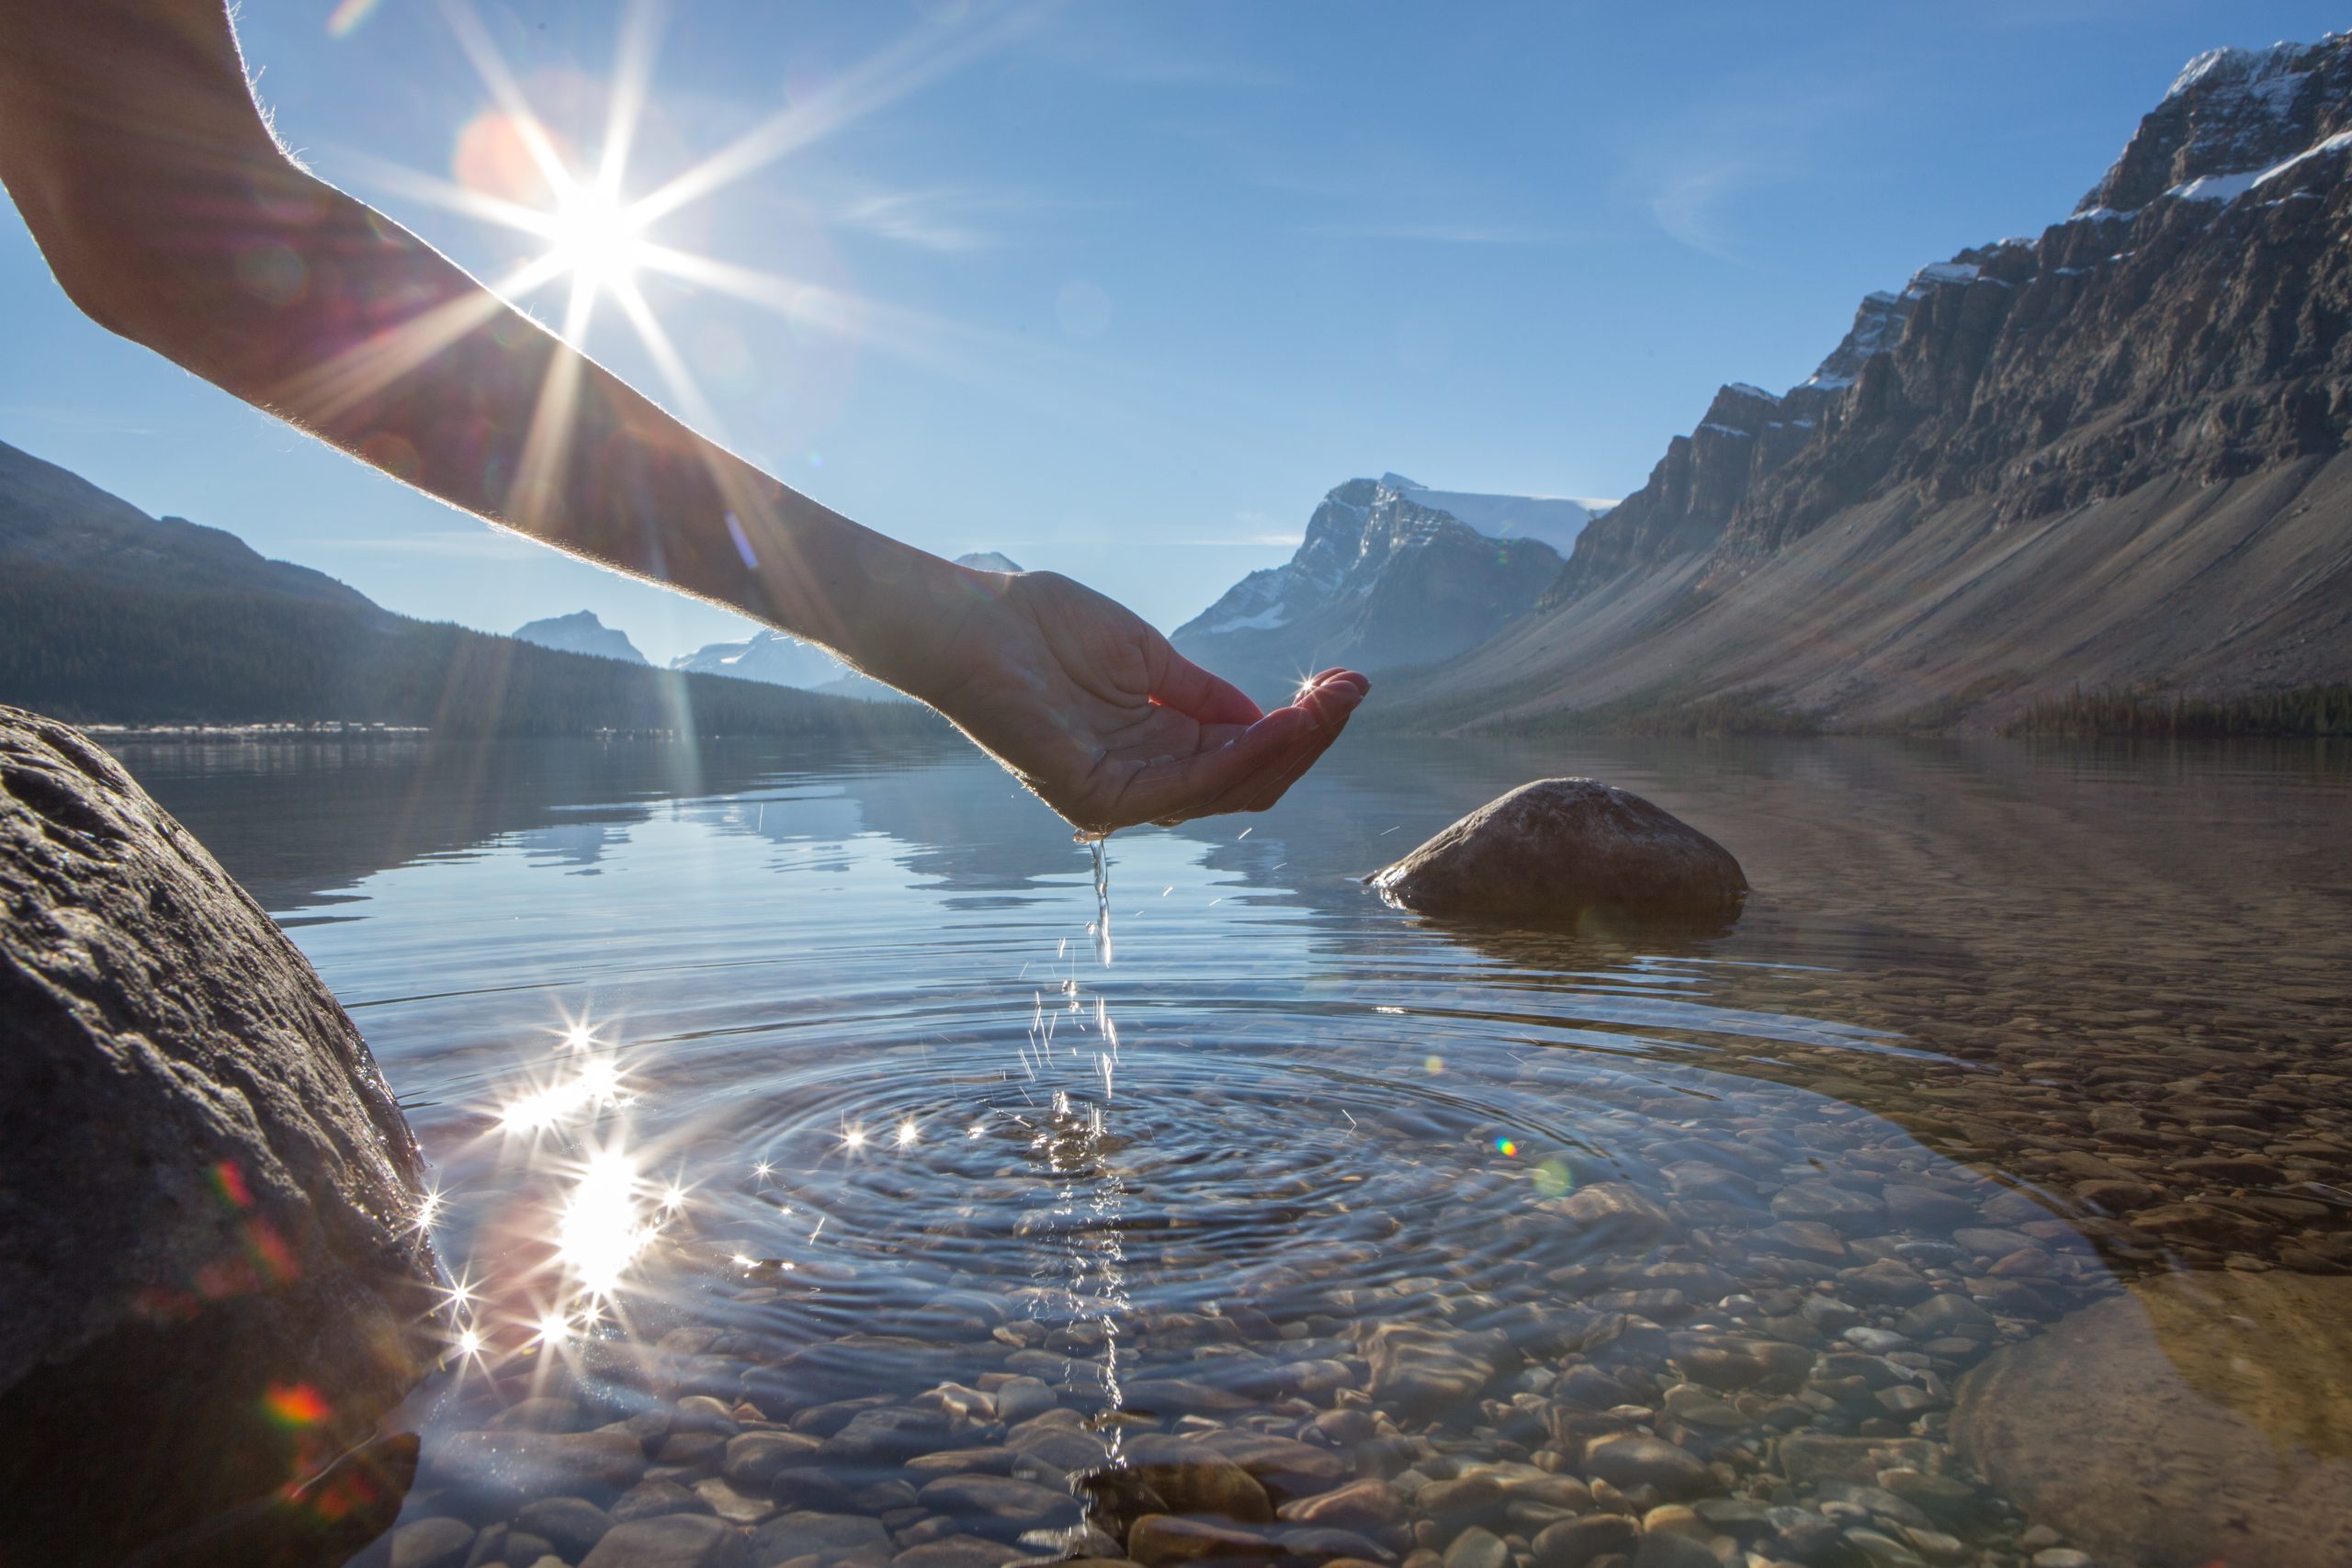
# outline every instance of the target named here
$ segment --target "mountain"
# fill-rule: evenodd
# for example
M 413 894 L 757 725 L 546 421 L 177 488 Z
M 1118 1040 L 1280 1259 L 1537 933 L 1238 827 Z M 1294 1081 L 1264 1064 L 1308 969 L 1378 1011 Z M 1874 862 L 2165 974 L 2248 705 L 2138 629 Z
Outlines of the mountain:
M 1589 499 L 1502 495 L 1431 490 L 1394 472 L 1383 474 L 1380 484 L 1407 494 L 1415 503 L 1449 513 L 1480 533 L 1498 539 L 1528 538 L 1544 544 L 1566 558 L 1588 522 L 1614 503 Z
M 2231 700 L 2346 679 L 2352 666 L 2352 35 L 2306 46 L 2218 51 L 2193 61 L 2075 212 L 2034 239 L 2004 239 L 1919 270 L 1901 291 L 1871 295 L 1815 374 L 1781 394 L 1726 386 L 1691 433 L 1675 437 L 1642 490 L 1586 528 L 1542 607 L 1464 657 L 1388 685 L 1390 721 L 1446 730 L 1741 709 L 1830 727 L 1996 727 L 2077 685 Z
M 605 626 L 593 612 L 583 610 L 566 615 L 534 620 L 518 628 L 512 636 L 520 640 L 552 649 L 618 660 L 628 664 L 644 665 L 649 662 L 623 632 Z
M 1370 672 L 1445 658 L 1480 642 L 1511 619 L 1532 609 L 1561 570 L 1561 558 L 1550 546 L 1530 538 L 1492 538 L 1448 512 L 1424 503 L 1420 488 L 1400 489 L 1394 474 L 1385 479 L 1355 479 L 1329 491 L 1309 520 L 1303 544 L 1288 564 L 1251 573 L 1172 636 L 1176 648 L 1265 701 L 1286 698 L 1304 674 L 1342 663 Z
M 823 648 L 763 626 L 747 641 L 712 644 L 672 660 L 672 669 L 689 672 L 717 674 L 868 701 L 911 702 L 902 694 L 855 671 Z M 982 570 L 1018 572 L 1023 569 L 1000 552 L 977 552 L 956 558 L 956 564 Z
M 672 668 L 681 671 L 728 676 L 780 686 L 811 689 L 839 679 L 849 668 L 824 649 L 763 626 L 747 641 L 707 645 L 694 653 L 673 659 Z
M 16 574 L 67 573 L 90 587 L 139 591 L 165 582 L 187 593 L 260 592 L 287 601 L 347 610 L 377 610 L 371 601 L 341 582 L 311 569 L 264 558 L 231 533 L 173 517 L 155 519 L 72 473 L 0 442 L 0 559 Z
M 725 678 L 678 675 L 396 615 L 322 572 L 262 558 L 231 534 L 173 518 L 154 519 L 70 472 L 0 443 L 0 700 L 79 722 L 155 724 L 339 721 L 417 726 L 454 734 L 586 734 L 604 730 L 834 736 L 939 732 L 928 712 L 880 713 L 871 707 Z

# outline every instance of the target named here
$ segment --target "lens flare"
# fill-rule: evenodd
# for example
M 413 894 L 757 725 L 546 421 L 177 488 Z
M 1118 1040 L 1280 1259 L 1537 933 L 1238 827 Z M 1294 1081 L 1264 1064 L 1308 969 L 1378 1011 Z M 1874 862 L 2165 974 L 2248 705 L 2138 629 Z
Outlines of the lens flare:
M 546 1133 L 588 1112 L 615 1106 L 623 1099 L 623 1071 L 610 1057 L 595 1057 L 583 1062 L 573 1075 L 550 1085 L 521 1093 L 506 1103 L 499 1114 L 500 1127 L 510 1133 Z
M 655 1234 L 641 1213 L 639 1198 L 639 1180 L 635 1162 L 616 1151 L 604 1151 L 592 1157 L 567 1201 L 557 1227 L 557 1252 L 568 1273 L 591 1298 L 609 1297 L 620 1289 L 627 1271 Z
M 645 260 L 644 220 L 621 200 L 616 193 L 596 185 L 578 185 L 560 193 L 547 234 L 559 265 L 594 290 L 614 291 L 633 286 L 637 272 Z

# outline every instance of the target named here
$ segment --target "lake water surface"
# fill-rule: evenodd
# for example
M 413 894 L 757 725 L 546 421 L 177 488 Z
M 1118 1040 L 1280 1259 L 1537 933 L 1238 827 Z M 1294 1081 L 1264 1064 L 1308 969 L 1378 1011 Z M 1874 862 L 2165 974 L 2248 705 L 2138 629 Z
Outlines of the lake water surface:
M 2229 1285 L 2223 1311 L 2135 1316 L 2219 1422 L 2275 1423 L 2199 1368 L 2259 1359 L 2312 1404 L 2268 1472 L 2214 1458 L 2194 1484 L 2270 1506 L 2299 1464 L 2341 1479 L 2344 1371 L 2293 1317 L 2352 1270 L 2352 769 L 2342 748 L 2199 750 L 1879 741 L 1422 743 L 1348 739 L 1272 813 L 1117 835 L 1101 898 L 1088 850 L 992 766 L 956 748 L 822 760 L 756 744 L 129 745 L 124 761 L 288 928 L 361 1025 L 436 1168 L 450 1359 L 401 1414 L 425 1445 L 401 1531 L 368 1557 L 413 1563 L 694 1562 L 963 1568 L 1052 1556 L 1522 1565 L 2131 1562 L 2151 1506 L 2182 1512 L 2181 1551 L 2206 1550 L 2184 1493 L 2090 1505 L 2053 1481 L 1996 1474 L 2023 1428 L 2082 1420 L 2076 1392 L 1977 1371 L 2184 1276 Z M 1595 775 L 1657 800 L 1737 854 L 1756 890 L 1730 930 L 1444 928 L 1385 907 L 1356 879 L 1508 786 L 1563 773 Z M 639 1556 L 614 1521 L 716 1516 L 670 1531 L 688 1556 Z

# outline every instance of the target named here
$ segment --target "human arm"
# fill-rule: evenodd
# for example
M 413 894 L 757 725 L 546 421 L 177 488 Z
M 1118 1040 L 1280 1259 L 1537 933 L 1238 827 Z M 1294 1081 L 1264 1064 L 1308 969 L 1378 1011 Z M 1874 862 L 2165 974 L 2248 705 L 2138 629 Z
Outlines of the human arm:
M 221 0 L 0 0 L 0 175 L 62 287 L 98 322 L 452 505 L 574 554 L 729 607 L 836 650 L 859 668 L 935 705 L 1077 825 L 1092 830 L 1270 805 L 1334 738 L 1365 689 L 1362 677 L 1333 671 L 1273 715 L 1187 661 L 1131 613 L 1061 577 L 971 571 L 849 522 L 704 438 L 495 296 L 400 226 L 306 172 L 282 151 L 253 100 Z

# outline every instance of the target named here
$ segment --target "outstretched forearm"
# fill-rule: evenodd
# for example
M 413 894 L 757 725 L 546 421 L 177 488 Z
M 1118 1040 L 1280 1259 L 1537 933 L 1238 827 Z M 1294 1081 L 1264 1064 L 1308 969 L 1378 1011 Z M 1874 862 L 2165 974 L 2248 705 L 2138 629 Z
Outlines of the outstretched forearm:
M 1334 739 L 1369 684 L 1352 671 L 1326 671 L 1273 714 L 1187 660 L 1130 611 L 1057 575 L 972 572 L 854 525 L 702 438 L 481 287 L 413 235 L 306 173 L 279 149 L 250 96 L 223 0 L 0 0 L 0 176 L 64 288 L 95 320 L 451 504 L 578 555 L 732 607 L 831 648 L 871 674 L 932 702 L 1072 822 L 1091 830 L 1270 807 Z
M 987 580 L 854 525 L 697 434 L 608 371 L 502 301 L 413 235 L 288 164 L 250 172 L 246 183 L 262 192 L 236 215 L 241 229 L 222 234 L 223 265 L 181 268 L 174 292 L 141 315 L 138 336 L 196 373 L 458 507 L 572 553 L 721 604 L 840 651 L 873 674 L 922 694 L 933 689 L 957 595 L 980 593 Z
M 187 5 L 186 31 L 125 37 L 104 83 L 74 83 L 81 59 L 39 60 L 39 38 L 0 40 L 0 172 L 64 288 L 97 320 L 236 395 L 472 513 L 573 553 L 729 606 L 836 649 L 876 676 L 923 695 L 939 689 L 957 624 L 1000 581 L 957 568 L 841 518 L 695 434 L 607 371 L 497 298 L 413 234 L 300 168 L 279 149 L 253 105 L 218 6 Z M 153 58 L 144 100 L 169 132 L 126 108 L 121 62 Z

